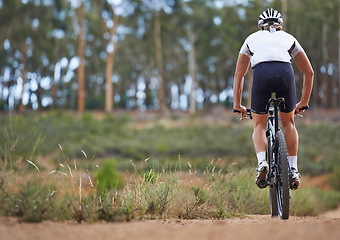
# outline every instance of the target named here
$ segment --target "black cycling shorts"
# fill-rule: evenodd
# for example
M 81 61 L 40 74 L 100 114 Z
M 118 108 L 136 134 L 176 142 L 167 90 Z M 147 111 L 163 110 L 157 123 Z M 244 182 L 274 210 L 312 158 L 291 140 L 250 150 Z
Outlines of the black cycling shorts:
M 268 101 L 271 97 L 273 92 L 277 93 L 276 94 L 276 98 L 283 97 L 286 101 L 280 105 L 280 111 L 283 112 L 288 113 L 294 110 L 296 105 L 296 89 L 293 69 L 291 64 L 289 63 L 274 61 L 276 62 L 263 62 L 257 65 L 253 69 L 253 82 L 251 100 L 251 108 L 254 113 L 261 114 L 268 114 L 268 109 L 266 108 Z

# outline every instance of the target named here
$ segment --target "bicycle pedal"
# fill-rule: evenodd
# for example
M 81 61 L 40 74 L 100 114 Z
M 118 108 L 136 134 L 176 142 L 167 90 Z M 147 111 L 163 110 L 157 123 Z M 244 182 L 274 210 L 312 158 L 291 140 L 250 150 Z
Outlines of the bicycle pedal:
M 290 185 L 290 189 L 293 190 L 297 190 L 299 186 L 299 184 L 295 183 L 291 183 Z
M 256 184 L 258 187 L 262 189 L 267 187 L 268 185 L 266 180 L 264 179 L 258 179 L 256 182 Z

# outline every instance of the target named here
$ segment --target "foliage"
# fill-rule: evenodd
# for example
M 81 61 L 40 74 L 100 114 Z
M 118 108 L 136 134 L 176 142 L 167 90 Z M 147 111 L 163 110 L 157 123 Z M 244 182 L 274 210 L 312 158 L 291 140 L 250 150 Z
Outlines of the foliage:
M 334 165 L 329 178 L 329 182 L 330 184 L 335 190 L 340 191 L 340 166 L 338 165 Z
M 112 189 L 117 189 L 121 188 L 123 184 L 121 178 L 118 173 L 116 167 L 116 162 L 113 160 L 110 159 L 103 161 L 100 166 L 96 172 L 95 176 L 96 180 L 96 186 L 98 193 L 104 193 Z
M 87 98 L 86 101 L 85 107 L 90 110 L 91 109 L 103 109 L 104 107 L 104 98 L 102 96 L 98 96 L 98 95 L 93 94 Z
M 125 115 L 106 115 L 98 116 L 88 113 L 80 115 L 52 111 L 38 115 L 32 114 L 0 116 L 0 122 L 2 126 L 1 147 L 11 146 L 15 143 L 23 146 L 15 146 L 9 155 L 1 155 L 2 165 L 5 157 L 12 160 L 12 167 L 1 168 L 0 177 L 0 215 L 18 217 L 23 221 L 33 222 L 47 220 L 74 220 L 78 222 L 113 221 L 129 221 L 133 219 L 152 219 L 170 217 L 189 219 L 241 217 L 248 214 L 269 214 L 269 192 L 259 190 L 254 183 L 254 155 L 250 138 L 252 129 L 250 125 L 244 124 L 239 125 L 202 123 L 203 119 L 189 119 L 188 124 L 178 124 L 179 118 L 173 118 L 164 124 L 164 119 L 158 120 L 138 121 Z M 316 174 L 330 172 L 330 183 L 336 190 L 322 190 L 314 188 L 302 188 L 292 192 L 291 214 L 301 216 L 311 215 L 315 216 L 323 212 L 337 207 L 340 202 L 338 187 L 339 165 L 338 159 L 339 129 L 337 124 L 329 124 L 319 123 L 306 125 L 301 123 L 297 125 L 300 135 L 300 145 L 299 168 L 302 173 Z M 124 179 L 121 171 L 127 172 Z M 98 153 L 98 158 L 90 157 Z
M 192 118 L 179 124 L 178 118 L 156 120 L 138 121 L 123 115 L 106 115 L 98 116 L 88 113 L 80 115 L 52 111 L 38 115 L 33 114 L 0 116 L 2 147 L 11 146 L 16 143 L 33 147 L 17 146 L 11 154 L 12 167 L 3 167 L 0 173 L 0 216 L 16 216 L 23 221 L 36 222 L 45 220 L 86 222 L 105 221 L 129 221 L 135 219 L 153 219 L 170 217 L 189 219 L 242 217 L 248 214 L 269 214 L 269 190 L 259 190 L 254 183 L 254 155 L 250 138 L 252 129 L 250 125 L 242 124 L 235 126 L 228 124 L 203 124 L 201 119 Z M 322 190 L 315 188 L 302 188 L 292 192 L 291 214 L 301 216 L 311 215 L 315 216 L 325 211 L 336 208 L 340 202 L 340 194 L 338 189 L 339 164 L 338 159 L 339 129 L 337 124 L 297 124 L 300 135 L 300 146 L 299 167 L 303 174 L 309 173 L 314 174 L 330 172 L 330 183 L 335 190 Z M 100 151 L 98 159 L 92 157 Z M 3 158 L 10 155 L 1 155 L 2 165 Z
M 44 140 L 41 130 L 34 127 L 28 128 L 30 129 L 25 129 L 24 125 L 26 124 L 22 118 L 16 118 L 13 121 L 11 113 L 9 115 L 7 124 L 1 124 L 0 131 L 0 137 L 1 141 L 0 150 L 0 171 L 5 172 L 9 170 L 17 169 L 16 162 L 25 159 L 33 159 L 41 144 Z
M 319 189 L 307 188 L 297 190 L 292 192 L 291 205 L 291 214 L 299 216 L 316 216 L 321 213 L 330 209 L 334 209 L 339 206 L 340 193 L 333 190 L 328 190 L 330 191 L 325 190 L 323 191 Z
M 340 165 L 339 153 L 340 154 L 338 147 L 340 143 L 340 130 L 337 124 L 317 123 L 315 124 L 302 124 L 297 126 L 299 133 L 300 140 L 299 147 L 299 167 L 304 173 L 308 173 L 312 175 L 318 175 L 322 173 L 329 172 L 333 172 L 332 168 Z
M 90 170 L 94 170 L 99 161 L 110 158 L 115 160 L 119 171 L 133 170 L 129 160 L 140 162 L 148 158 L 148 165 L 158 170 L 160 163 L 167 161 L 176 163 L 180 157 L 200 171 L 204 171 L 206 167 L 206 162 L 214 159 L 219 161 L 218 168 L 228 172 L 241 169 L 248 166 L 255 166 L 255 156 L 251 139 L 252 127 L 247 124 L 232 125 L 228 122 L 222 124 L 208 123 L 203 116 L 190 119 L 154 119 L 145 121 L 131 118 L 124 114 L 115 116 L 111 115 L 97 116 L 91 113 L 86 113 L 78 115 L 56 111 L 50 111 L 40 115 L 30 114 L 24 115 L 0 115 L 1 132 L 0 156 L 1 170 L 18 168 L 22 160 L 45 156 L 57 163 L 65 161 L 73 163 L 74 158 L 80 159 L 77 164 Z M 316 123 L 312 124 L 297 123 L 297 127 L 299 134 L 299 170 L 304 174 L 317 175 L 328 172 L 336 172 L 336 166 L 340 165 L 339 159 L 340 151 L 339 146 L 340 132 L 337 124 Z M 183 170 L 189 169 L 187 165 L 182 165 Z M 145 176 L 151 180 L 154 176 Z M 151 170 L 144 168 L 146 173 Z M 84 158 L 84 152 L 88 155 Z
M 29 222 L 40 222 L 43 220 L 50 219 L 51 215 L 51 206 L 53 206 L 53 200 L 50 194 L 49 189 L 42 185 L 36 179 L 31 181 L 26 182 L 19 191 L 15 194 L 10 194 L 5 192 L 4 186 L 1 187 L 1 196 L 2 200 L 0 206 L 2 207 L 1 214 L 9 216 L 15 216 L 19 217 L 22 221 Z M 2 184 L 4 184 L 5 180 L 2 180 Z
M 257 30 L 257 19 L 259 14 L 268 7 L 278 8 L 284 14 L 284 29 L 296 37 L 307 52 L 315 71 L 315 90 L 312 94 L 311 106 L 334 108 L 338 106 L 337 75 L 337 55 L 332 50 L 338 48 L 338 0 L 329 0 L 326 4 L 317 0 L 285 0 L 286 10 L 282 1 L 251 0 L 240 3 L 236 1 L 199 0 L 193 1 L 155 1 L 155 6 L 149 1 L 128 0 L 122 1 L 117 5 L 110 1 L 97 1 L 84 0 L 84 39 L 86 43 L 84 47 L 85 57 L 85 93 L 88 109 L 103 109 L 103 97 L 106 90 L 104 80 L 107 74 L 104 69 L 105 63 L 113 47 L 109 42 L 113 38 L 117 52 L 112 80 L 114 87 L 115 107 L 127 109 L 158 109 L 157 83 L 158 73 L 164 71 L 165 102 L 168 108 L 187 109 L 186 100 L 191 92 L 188 88 L 188 58 L 189 48 L 196 51 L 197 100 L 198 107 L 206 109 L 215 104 L 231 107 L 233 77 L 239 49 L 245 38 L 251 33 Z M 2 2 L 0 6 L 0 52 L 2 57 L 0 61 L 1 90 L 0 95 L 0 110 L 14 109 L 23 111 L 21 103 L 28 109 L 75 109 L 77 105 L 77 69 L 78 65 L 77 40 L 77 7 L 73 1 L 65 0 L 41 1 L 27 1 L 13 0 Z M 159 67 L 155 58 L 154 21 L 157 15 L 160 19 L 163 65 Z M 115 36 L 110 35 L 114 15 L 119 15 L 119 25 Z M 301 93 L 302 85 L 301 74 L 296 70 L 297 94 Z M 195 42 L 190 46 L 189 36 L 195 36 Z M 244 83 L 249 84 L 248 75 Z M 193 31 L 189 35 L 189 25 Z M 250 94 L 244 94 L 245 99 Z M 22 94 L 18 94 L 23 87 Z
M 216 165 L 210 164 L 203 175 L 190 172 L 177 171 L 173 172 L 166 168 L 157 173 L 156 181 L 151 183 L 136 172 L 130 175 L 122 190 L 107 191 L 103 194 L 92 188 L 92 191 L 86 190 L 84 185 L 75 188 L 71 181 L 59 175 L 48 175 L 48 180 L 45 176 L 42 181 L 38 178 L 33 178 L 28 182 L 21 185 L 19 175 L 14 174 L 9 177 L 1 174 L 0 195 L 0 215 L 18 217 L 23 221 L 36 222 L 47 220 L 55 220 L 59 221 L 74 220 L 78 222 L 115 221 L 128 221 L 134 219 L 144 219 L 167 218 L 171 217 L 189 219 L 242 217 L 248 214 L 269 214 L 269 196 L 268 189 L 262 191 L 256 187 L 253 181 L 253 170 L 245 170 L 231 174 L 225 174 L 221 172 L 215 172 Z M 302 188 L 292 193 L 291 214 L 298 216 L 310 215 L 315 216 L 325 211 L 336 208 L 340 202 L 340 192 L 310 188 Z M 12 189 L 14 184 L 17 190 Z

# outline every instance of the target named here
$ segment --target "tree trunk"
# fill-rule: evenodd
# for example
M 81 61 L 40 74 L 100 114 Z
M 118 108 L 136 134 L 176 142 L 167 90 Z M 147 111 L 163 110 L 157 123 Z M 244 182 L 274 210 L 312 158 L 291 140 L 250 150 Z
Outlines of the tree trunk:
M 322 73 L 319 71 L 317 71 L 316 89 L 316 92 L 315 90 L 317 97 L 317 106 L 321 108 L 323 105 L 322 100 L 323 102 L 322 96 L 321 98 L 322 87 L 321 89 L 322 85 Z
M 59 49 L 60 43 L 59 45 L 59 40 L 56 40 L 56 42 L 54 52 L 54 56 L 56 60 L 54 66 L 53 77 L 52 82 L 52 86 L 50 90 L 50 94 L 52 99 L 51 109 L 55 109 L 56 105 L 57 97 L 58 86 L 55 77 L 54 79 L 55 75 L 56 65 L 58 62 Z M 60 79 L 59 80 L 60 82 Z
M 22 84 L 22 90 L 20 96 L 19 107 L 18 111 L 20 112 L 18 113 L 23 113 L 25 109 L 25 107 L 22 101 L 23 101 L 24 89 L 24 87 L 26 79 L 26 67 L 27 59 L 25 55 L 23 58 L 23 63 L 22 61 L 23 67 L 21 70 Z
M 36 109 L 40 109 L 42 105 L 42 102 L 43 90 L 41 86 L 41 81 L 42 79 L 40 75 L 38 82 L 38 87 L 35 93 L 36 93 L 37 99 L 38 108 Z
M 50 92 L 52 100 L 51 109 L 55 109 L 56 106 L 57 96 L 58 87 L 55 79 L 53 77 L 52 82 L 52 86 L 50 90 L 51 94 Z M 54 74 L 55 72 L 55 67 L 54 69 Z M 55 77 L 55 74 L 54 75 Z
M 110 34 L 110 39 L 109 44 L 113 44 L 113 48 L 112 52 L 108 53 L 108 55 L 106 61 L 106 66 L 105 75 L 106 81 L 105 79 L 106 84 L 105 101 L 105 112 L 109 113 L 113 111 L 113 94 L 114 96 L 113 90 L 113 86 L 112 77 L 114 66 L 114 59 L 116 54 L 117 48 L 117 42 L 115 37 L 116 35 L 116 31 L 118 24 L 118 16 L 115 15 L 113 21 L 114 19 L 114 24 L 112 28 L 108 29 Z
M 338 107 L 340 110 L 340 0 L 337 2 L 339 2 L 338 9 Z
M 282 3 L 282 17 L 285 22 L 287 20 L 286 15 L 287 17 L 287 0 L 282 0 L 281 5 Z
M 83 0 L 79 0 L 80 4 L 77 10 L 78 26 L 78 55 L 79 59 L 78 76 L 78 112 L 82 113 L 85 109 L 85 82 L 84 61 L 84 49 L 85 45 L 83 35 L 84 30 L 83 29 Z
M 329 107 L 332 108 L 337 108 L 337 96 L 335 90 L 337 87 L 336 69 L 335 62 L 336 64 L 337 58 L 337 53 L 334 51 L 332 51 L 330 55 L 330 60 L 328 61 L 335 64 L 331 64 L 330 63 L 331 72 L 332 73 L 328 75 L 329 77 L 328 87 L 329 101 Z
M 333 93 L 332 82 L 333 81 L 332 77 L 327 74 L 326 80 L 327 84 L 326 95 L 326 107 L 327 109 L 331 109 L 332 107 L 332 97 Z
M 189 54 L 188 59 L 189 70 L 189 74 L 191 78 L 190 98 L 189 107 L 189 113 L 191 114 L 195 114 L 196 110 L 196 91 L 197 87 L 196 72 L 195 50 L 195 45 L 196 37 L 193 31 L 193 24 L 191 23 L 190 22 L 187 33 L 188 35 L 188 39 L 190 46 Z
M 159 109 L 162 114 L 164 113 L 166 109 L 165 102 L 164 81 L 163 83 L 163 64 L 162 51 L 161 36 L 161 32 L 160 19 L 159 12 L 155 11 L 154 12 L 154 39 L 155 41 L 156 59 L 158 71 L 158 83 L 159 83 L 158 87 L 158 91 Z
M 328 24 L 326 23 L 324 23 L 322 27 L 322 63 L 325 69 L 325 73 L 323 75 L 323 79 L 321 88 L 323 93 L 323 103 L 326 108 L 330 108 L 331 104 L 331 93 L 329 92 L 330 90 L 330 83 L 331 79 L 328 73 L 328 64 L 329 60 L 328 47 Z
M 152 93 L 149 86 L 150 81 L 152 77 L 151 69 L 148 68 L 150 67 L 145 67 L 145 75 L 146 73 L 145 82 L 145 92 L 146 96 L 145 101 L 144 103 L 147 109 L 151 109 L 151 108 L 153 104 L 153 100 Z

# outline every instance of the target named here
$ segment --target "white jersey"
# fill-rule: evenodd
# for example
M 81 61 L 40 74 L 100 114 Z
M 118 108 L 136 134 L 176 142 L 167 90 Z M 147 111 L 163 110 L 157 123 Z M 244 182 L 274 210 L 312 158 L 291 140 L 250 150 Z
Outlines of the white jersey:
M 248 36 L 245 41 L 240 50 L 240 53 L 244 54 L 251 59 L 251 68 L 262 62 L 276 61 L 285 62 L 290 62 L 292 56 L 294 58 L 299 52 L 304 51 L 298 41 L 291 35 L 281 30 L 272 32 L 265 30 L 260 30 Z

